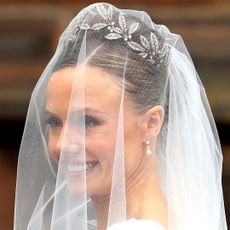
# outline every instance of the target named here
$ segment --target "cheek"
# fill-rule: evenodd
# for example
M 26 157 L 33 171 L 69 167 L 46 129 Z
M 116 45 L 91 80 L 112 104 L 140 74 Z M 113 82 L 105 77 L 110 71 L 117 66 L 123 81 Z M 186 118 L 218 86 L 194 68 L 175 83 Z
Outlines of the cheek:
M 55 135 L 51 132 L 49 132 L 48 137 L 48 150 L 49 154 L 53 160 L 54 159 L 56 161 L 60 160 L 59 159 L 59 154 L 57 148 L 58 139 L 57 135 Z
M 87 152 L 89 158 L 92 158 L 98 160 L 104 177 L 107 175 L 110 175 L 113 169 L 114 154 L 116 149 L 116 136 L 117 130 L 115 126 L 117 122 L 112 122 L 113 120 L 111 119 L 111 123 L 108 124 L 94 132 L 90 135 L 86 135 L 86 154 Z
M 134 124 L 131 126 L 129 126 L 125 128 L 125 159 L 126 175 L 128 176 L 135 172 L 138 167 L 142 164 L 143 160 L 143 150 L 142 148 L 143 136 L 140 130 Z
M 102 137 L 96 137 L 98 138 L 88 137 L 86 139 L 86 158 L 93 159 L 99 161 L 99 166 L 98 170 L 91 181 L 89 178 L 87 185 L 88 185 L 88 194 L 90 194 L 90 192 L 95 195 L 109 194 L 111 188 L 114 159 L 114 153 L 116 145 L 115 140 L 117 139 L 113 136 L 104 136 Z
M 114 153 L 116 144 L 115 139 L 113 136 L 105 136 L 103 137 L 99 137 L 95 138 L 91 137 L 86 137 L 86 154 L 90 155 L 89 156 L 89 157 L 96 158 L 102 164 L 106 162 L 111 165 L 111 164 L 113 161 Z

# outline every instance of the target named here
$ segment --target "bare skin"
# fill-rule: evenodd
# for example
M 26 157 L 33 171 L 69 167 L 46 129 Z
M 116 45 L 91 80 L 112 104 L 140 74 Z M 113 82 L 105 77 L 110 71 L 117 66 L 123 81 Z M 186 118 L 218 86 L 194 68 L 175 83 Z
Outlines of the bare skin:
M 87 187 L 87 195 L 91 197 L 96 211 L 98 230 L 102 230 L 106 229 L 107 223 L 109 199 L 112 179 L 114 156 L 114 151 L 116 148 L 116 137 L 121 97 L 121 89 L 115 75 L 111 76 L 100 69 L 86 66 L 82 66 L 77 69 L 72 67 L 67 67 L 54 73 L 49 83 L 48 88 L 46 110 L 47 122 L 49 125 L 49 140 L 48 145 L 50 154 L 53 159 L 59 161 L 61 151 L 68 152 L 76 157 L 78 161 L 96 162 L 97 166 L 92 171 L 86 175 Z M 162 192 L 156 170 L 156 139 L 161 127 L 163 120 L 164 112 L 162 106 L 156 106 L 149 110 L 144 115 L 137 115 L 129 98 L 125 96 L 124 120 L 129 122 L 124 122 L 125 154 L 125 174 L 127 219 L 132 218 L 153 220 L 164 226 L 167 230 L 167 203 Z M 66 177 L 69 188 L 75 195 L 81 193 L 81 176 L 67 173 Z M 84 132 L 82 132 L 81 127 L 69 122 L 76 119 L 80 115 L 79 110 L 85 110 L 84 114 L 86 123 Z M 150 157 L 145 153 L 144 142 L 151 139 L 151 145 L 153 153 Z M 85 148 L 85 155 L 80 154 L 83 148 Z M 84 91 L 84 99 L 82 96 Z M 77 79 L 76 84 L 74 79 Z

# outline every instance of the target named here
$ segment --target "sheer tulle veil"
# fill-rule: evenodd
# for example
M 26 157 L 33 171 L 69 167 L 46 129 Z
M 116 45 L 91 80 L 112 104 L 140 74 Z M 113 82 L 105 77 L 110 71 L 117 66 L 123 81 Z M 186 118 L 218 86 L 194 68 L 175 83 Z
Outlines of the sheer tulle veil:
M 155 24 L 146 12 L 120 9 L 105 3 L 96 3 L 85 8 L 73 19 L 61 36 L 56 52 L 39 79 L 32 95 L 29 107 L 19 155 L 15 207 L 14 230 L 75 229 L 105 229 L 132 218 L 142 219 L 132 208 L 139 205 L 141 193 L 133 192 L 138 186 L 139 181 L 151 181 L 155 177 L 159 178 L 159 189 L 162 193 L 167 205 L 167 229 L 172 230 L 227 230 L 221 182 L 222 170 L 222 152 L 215 124 L 203 86 L 181 37 L 169 31 L 167 27 Z M 155 108 L 159 108 L 160 113 L 150 116 L 150 134 L 142 136 L 138 124 L 149 115 Z M 154 122 L 160 120 L 160 114 L 164 116 L 158 133 L 154 131 Z M 147 197 L 151 200 L 155 193 L 149 192 Z M 145 188 L 144 182 L 141 187 Z

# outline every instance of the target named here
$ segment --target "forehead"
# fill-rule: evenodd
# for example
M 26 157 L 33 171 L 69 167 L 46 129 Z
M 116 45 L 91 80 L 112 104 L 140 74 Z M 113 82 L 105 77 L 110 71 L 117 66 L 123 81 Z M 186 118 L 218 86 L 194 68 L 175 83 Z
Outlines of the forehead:
M 53 102 L 53 100 L 61 101 L 66 100 L 74 99 L 73 102 L 75 101 L 78 105 L 84 103 L 90 106 L 90 104 L 94 103 L 101 104 L 110 103 L 114 103 L 119 101 L 121 96 L 121 90 L 119 86 L 119 82 L 118 78 L 98 68 L 91 67 L 85 66 L 80 66 L 78 67 L 67 67 L 54 72 L 48 84 L 48 98 L 47 96 L 48 104 Z

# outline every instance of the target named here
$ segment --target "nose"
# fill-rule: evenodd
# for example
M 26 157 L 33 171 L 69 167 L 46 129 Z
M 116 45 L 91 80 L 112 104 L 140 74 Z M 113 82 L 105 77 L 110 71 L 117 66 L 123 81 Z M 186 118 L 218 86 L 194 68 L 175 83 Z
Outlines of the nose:
M 71 127 L 64 127 L 61 132 L 56 144 L 56 154 L 55 158 L 59 161 L 62 157 L 62 155 L 66 154 L 70 154 L 79 155 L 80 151 L 81 153 L 84 145 L 84 141 L 82 135 L 81 135 L 77 132 L 73 132 L 71 129 Z

